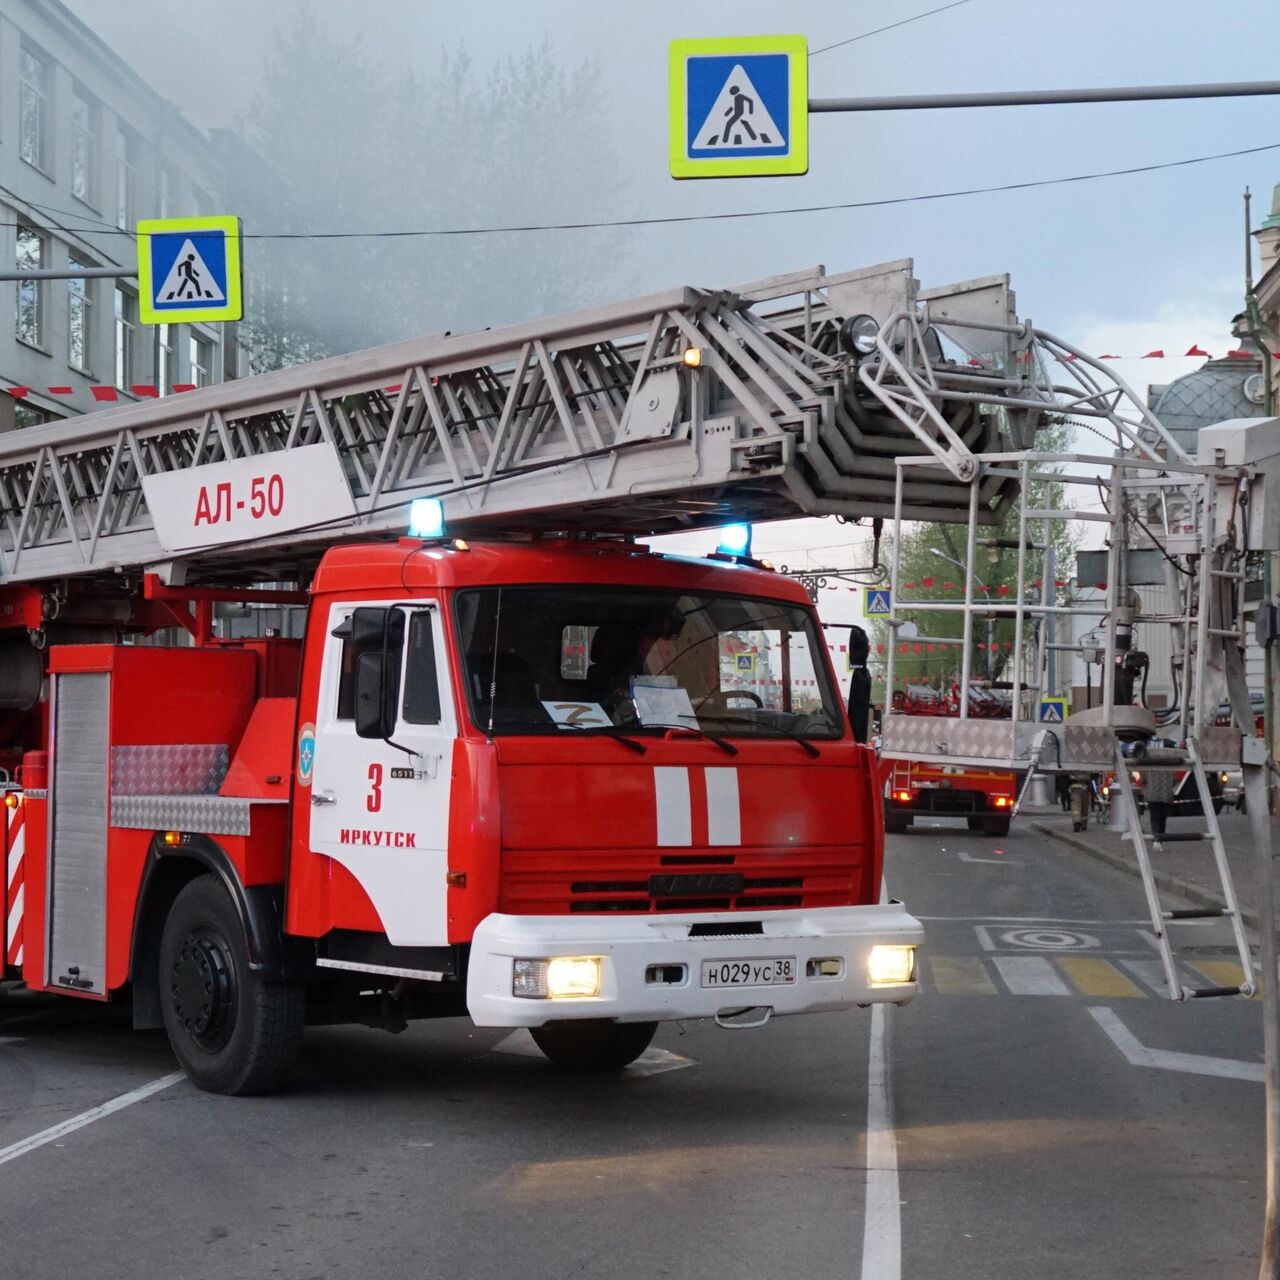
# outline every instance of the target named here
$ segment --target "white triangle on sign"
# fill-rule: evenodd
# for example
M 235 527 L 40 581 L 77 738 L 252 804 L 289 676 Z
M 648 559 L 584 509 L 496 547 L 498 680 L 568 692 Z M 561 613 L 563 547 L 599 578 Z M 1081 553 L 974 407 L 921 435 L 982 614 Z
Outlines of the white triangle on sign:
M 726 150 L 772 148 L 785 148 L 786 140 L 769 113 L 754 85 L 740 64 L 735 64 L 692 144 L 691 150 Z
M 225 295 L 191 239 L 186 238 L 171 268 L 155 295 L 155 304 L 188 301 L 192 303 L 222 303 L 226 301 Z

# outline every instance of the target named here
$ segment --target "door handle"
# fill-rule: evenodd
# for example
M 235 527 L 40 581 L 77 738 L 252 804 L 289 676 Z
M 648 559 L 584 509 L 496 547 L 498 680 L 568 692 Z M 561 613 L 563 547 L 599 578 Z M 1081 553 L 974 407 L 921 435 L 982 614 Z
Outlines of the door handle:
M 330 805 L 338 803 L 336 794 L 331 791 L 322 791 L 324 792 L 313 793 L 311 797 L 311 805 L 316 806 Z

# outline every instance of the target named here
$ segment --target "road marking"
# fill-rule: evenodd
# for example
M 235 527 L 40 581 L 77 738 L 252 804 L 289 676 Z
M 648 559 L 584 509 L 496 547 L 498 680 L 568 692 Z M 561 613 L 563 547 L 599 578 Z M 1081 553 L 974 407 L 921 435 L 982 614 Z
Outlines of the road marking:
M 1043 957 L 995 956 L 992 961 L 1012 994 L 1017 995 L 1070 995 L 1070 991 L 1057 974 L 1049 960 Z
M 964 851 L 956 851 L 956 855 L 960 860 L 970 863 L 980 863 L 1011 866 L 1021 866 L 1021 863 L 1002 858 L 988 858 L 976 857 Z
M 0 1164 L 6 1163 L 90 1124 L 124 1109 L 170 1087 L 186 1078 L 184 1072 L 179 1071 L 165 1075 L 142 1086 L 0 1150 Z
M 1238 1061 L 1205 1055 L 1154 1049 L 1142 1045 L 1109 1007 L 1091 1007 L 1087 1010 L 1131 1065 L 1194 1074 L 1256 1082 L 1262 1082 L 1264 1067 L 1262 1063 Z
M 998 995 L 998 989 L 989 976 L 980 958 L 967 956 L 963 957 L 930 956 L 928 961 L 936 992 L 945 995 Z
M 623 1071 L 627 1077 L 645 1077 L 696 1065 L 696 1061 L 664 1049 L 649 1047 Z M 545 1061 L 545 1057 L 526 1029 L 518 1029 L 495 1044 L 490 1052 L 533 1058 Z
M 1087 996 L 1109 998 L 1145 998 L 1145 993 L 1124 976 L 1113 964 L 1101 958 L 1078 956 L 1063 956 L 1058 959 L 1058 964 L 1081 993 Z
M 866 1164 L 867 1174 L 861 1280 L 901 1280 L 901 1221 L 897 1147 L 893 1123 L 892 1099 L 886 1047 L 888 1021 L 886 1005 L 878 1003 L 872 1006 L 867 1088 Z
M 1213 985 L 1226 987 L 1241 986 L 1245 980 L 1244 972 L 1236 961 L 1195 960 L 1190 962 L 1193 968 L 1203 974 Z M 1261 999 L 1260 992 L 1256 992 L 1250 999 Z
M 1054 924 L 1104 927 L 1137 926 L 1141 925 L 1150 926 L 1150 918 L 1136 919 L 1102 920 L 1098 919 L 1072 919 L 1036 916 L 1030 917 L 1023 916 L 1013 917 L 980 915 L 976 916 L 951 916 L 921 915 L 917 914 L 914 918 L 928 922 L 957 922 L 964 923 L 985 922 L 989 924 Z
M 1168 992 L 1163 962 L 1159 960 L 1126 960 L 1121 961 L 1124 967 L 1142 983 L 1160 995 L 1167 996 Z

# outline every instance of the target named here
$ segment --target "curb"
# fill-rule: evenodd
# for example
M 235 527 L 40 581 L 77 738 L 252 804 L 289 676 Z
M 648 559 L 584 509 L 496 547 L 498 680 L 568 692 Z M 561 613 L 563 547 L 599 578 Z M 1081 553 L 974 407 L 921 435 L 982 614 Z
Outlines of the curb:
M 1035 831 L 1094 859 L 1137 880 L 1141 878 L 1135 860 L 1089 843 L 1073 833 L 1064 832 L 1054 827 L 1033 821 L 1028 824 Z M 1153 878 L 1157 887 L 1163 892 L 1181 897 L 1197 906 L 1221 908 L 1225 905 L 1222 897 L 1193 882 L 1160 870 L 1153 870 Z M 1251 928 L 1257 928 L 1257 914 L 1243 909 L 1241 915 L 1244 923 Z

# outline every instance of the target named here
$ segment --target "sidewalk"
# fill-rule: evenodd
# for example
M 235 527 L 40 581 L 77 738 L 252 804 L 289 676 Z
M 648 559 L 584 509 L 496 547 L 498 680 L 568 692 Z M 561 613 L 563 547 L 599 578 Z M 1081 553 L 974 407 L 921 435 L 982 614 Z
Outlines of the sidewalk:
M 1177 895 L 1198 906 L 1222 906 L 1222 892 L 1210 843 L 1175 843 L 1156 848 L 1149 842 L 1152 865 L 1158 887 L 1163 894 Z M 1073 833 L 1069 816 L 1059 809 L 1027 806 L 1021 812 L 1028 828 L 1138 879 L 1137 861 L 1130 840 L 1091 821 L 1088 831 Z M 1246 923 L 1256 926 L 1258 870 L 1256 854 L 1251 844 L 1247 815 L 1225 810 L 1218 818 L 1235 887 Z M 1171 818 L 1169 832 L 1203 830 L 1203 818 Z M 1272 828 L 1274 846 L 1276 824 L 1273 819 Z

